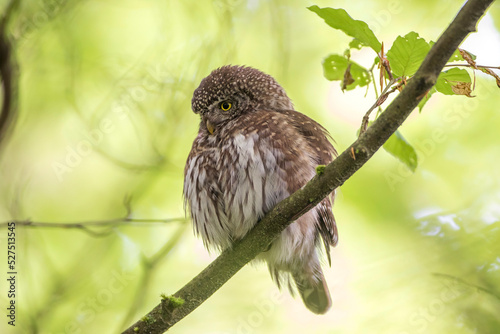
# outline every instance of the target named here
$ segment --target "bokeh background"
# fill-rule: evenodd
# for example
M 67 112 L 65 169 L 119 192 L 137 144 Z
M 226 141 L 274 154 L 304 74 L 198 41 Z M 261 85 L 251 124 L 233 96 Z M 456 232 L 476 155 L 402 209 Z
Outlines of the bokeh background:
M 203 77 L 223 64 L 246 64 L 273 75 L 283 85 L 299 110 L 323 124 L 332 134 L 340 152 L 354 141 L 363 115 L 374 102 L 373 89 L 341 93 L 339 83 L 324 80 L 320 61 L 330 53 L 342 53 L 351 39 L 328 26 L 305 6 L 314 5 L 345 8 L 352 17 L 366 21 L 386 47 L 398 36 L 414 30 L 427 40 L 435 40 L 461 7 L 462 1 L 289 1 L 281 0 L 149 1 L 133 0 L 81 1 L 50 0 L 44 1 L 23 1 L 10 27 L 20 70 L 18 123 L 0 158 L 0 221 L 18 220 L 45 223 L 115 223 L 86 229 L 57 227 L 17 227 L 18 310 L 16 328 L 8 327 L 5 315 L 0 323 L 1 333 L 119 333 L 159 302 L 160 293 L 173 294 L 214 259 L 193 234 L 189 220 L 184 219 L 182 192 L 184 163 L 198 128 L 198 118 L 190 109 L 191 94 Z M 340 235 L 339 245 L 334 249 L 332 267 L 324 271 L 333 297 L 333 309 L 323 317 L 311 314 L 300 301 L 274 287 L 264 266 L 246 266 L 211 298 L 170 330 L 174 333 L 455 333 L 500 333 L 500 111 L 500 93 L 493 80 L 477 73 L 475 98 L 435 94 L 421 113 L 415 112 L 400 130 L 419 153 L 419 166 L 414 174 L 382 149 L 341 188 L 334 208 Z M 463 47 L 478 56 L 478 64 L 500 66 L 500 6 L 497 1 L 479 25 L 479 33 L 471 35 Z M 353 53 L 354 60 L 369 67 L 375 55 L 368 48 Z M 0 267 L 6 272 L 6 227 L 0 228 Z M 0 281 L 0 303 L 4 311 L 8 302 L 5 276 Z M 115 224 L 128 215 L 133 220 L 124 225 Z

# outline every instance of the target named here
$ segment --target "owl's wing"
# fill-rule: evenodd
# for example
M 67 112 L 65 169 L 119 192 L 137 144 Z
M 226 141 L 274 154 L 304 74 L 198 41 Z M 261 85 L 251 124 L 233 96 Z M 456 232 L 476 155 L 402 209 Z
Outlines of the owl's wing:
M 337 156 L 337 152 L 329 140 L 333 140 L 327 130 L 318 123 L 307 116 L 294 110 L 283 111 L 289 121 L 295 128 L 307 141 L 311 149 L 315 154 L 315 159 L 318 165 L 327 165 Z M 338 239 L 338 234 L 335 219 L 332 210 L 332 205 L 335 195 L 334 191 L 330 196 L 324 199 L 317 207 L 319 217 L 318 226 L 324 245 L 329 264 L 331 263 L 330 252 L 330 246 L 336 246 Z
M 281 111 L 281 113 L 285 114 L 297 131 L 304 136 L 313 150 L 316 154 L 317 163 L 326 165 L 332 161 L 337 156 L 337 152 L 331 143 L 332 138 L 326 129 L 321 125 L 307 116 L 299 112 L 293 110 Z

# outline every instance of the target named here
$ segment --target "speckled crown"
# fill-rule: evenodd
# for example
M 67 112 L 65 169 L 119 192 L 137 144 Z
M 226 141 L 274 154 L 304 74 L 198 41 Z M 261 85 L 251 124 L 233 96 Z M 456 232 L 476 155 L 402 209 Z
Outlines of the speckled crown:
M 202 80 L 199 86 L 194 92 L 192 100 L 192 109 L 196 114 L 201 113 L 214 103 L 233 95 L 238 94 L 243 94 L 248 96 L 255 103 L 274 109 L 293 109 L 293 106 L 285 91 L 277 82 L 273 77 L 251 67 L 227 65 L 212 71 L 211 74 Z

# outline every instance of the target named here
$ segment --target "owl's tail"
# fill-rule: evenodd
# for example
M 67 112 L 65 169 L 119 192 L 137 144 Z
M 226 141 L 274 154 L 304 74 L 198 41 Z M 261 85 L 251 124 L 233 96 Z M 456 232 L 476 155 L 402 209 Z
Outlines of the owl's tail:
M 303 275 L 294 274 L 292 275 L 302 299 L 306 307 L 311 311 L 316 314 L 323 314 L 327 312 L 331 306 L 331 299 L 329 290 L 323 275 L 322 271 L 320 271 L 318 279 L 316 282 L 312 282 Z

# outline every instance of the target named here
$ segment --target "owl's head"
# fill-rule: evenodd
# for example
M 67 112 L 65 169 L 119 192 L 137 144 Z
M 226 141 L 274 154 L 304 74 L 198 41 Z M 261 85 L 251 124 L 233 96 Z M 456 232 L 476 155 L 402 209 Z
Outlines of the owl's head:
M 285 90 L 278 84 L 274 78 L 254 68 L 241 66 L 224 66 L 211 72 L 211 74 L 202 80 L 199 86 L 194 92 L 192 100 L 192 107 L 193 111 L 202 117 L 202 121 L 207 127 L 210 133 L 213 133 L 215 128 L 227 121 L 235 118 L 243 114 L 259 110 L 289 110 L 293 109 L 293 104 L 286 94 Z

